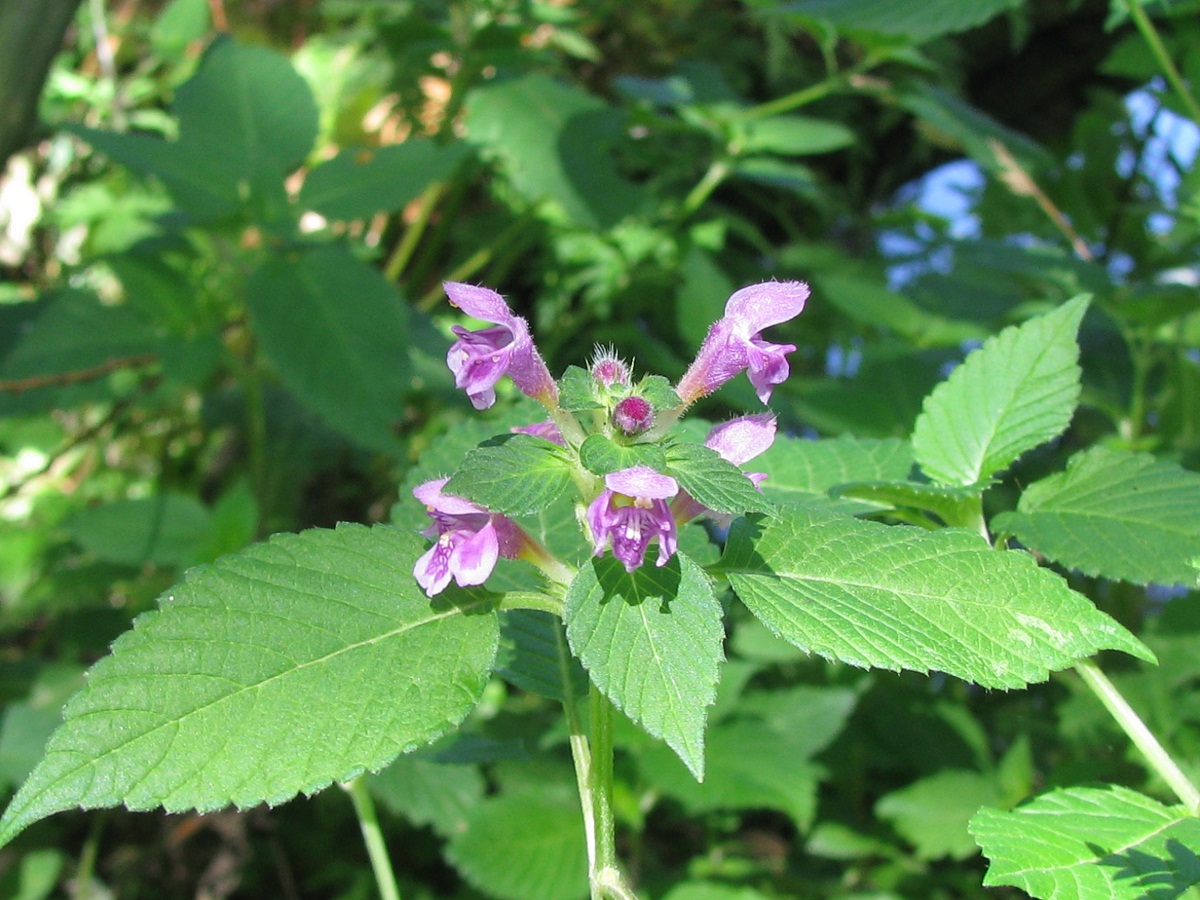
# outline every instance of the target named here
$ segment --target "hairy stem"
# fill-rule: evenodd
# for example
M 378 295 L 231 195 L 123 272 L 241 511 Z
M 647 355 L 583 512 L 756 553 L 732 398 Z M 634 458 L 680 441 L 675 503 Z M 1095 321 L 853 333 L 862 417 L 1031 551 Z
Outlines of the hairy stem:
M 364 839 L 380 895 L 381 900 L 400 900 L 400 893 L 379 825 L 373 800 L 370 795 L 363 776 L 359 776 L 343 786 L 351 797 Z
M 1082 660 L 1075 664 L 1075 670 L 1099 699 L 1145 757 L 1153 769 L 1170 787 L 1193 816 L 1200 816 L 1200 792 L 1181 769 L 1155 736 L 1103 672 L 1090 661 Z

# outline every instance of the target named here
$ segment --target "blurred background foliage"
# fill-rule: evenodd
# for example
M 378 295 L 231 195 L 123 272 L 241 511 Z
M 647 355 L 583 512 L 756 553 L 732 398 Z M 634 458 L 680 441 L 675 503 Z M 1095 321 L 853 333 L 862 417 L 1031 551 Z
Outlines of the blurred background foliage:
M 734 288 L 770 278 L 810 280 L 810 307 L 776 336 L 799 347 L 773 405 L 791 434 L 906 439 L 928 390 L 980 340 L 1084 291 L 1097 298 L 1082 330 L 1085 402 L 1066 437 L 1017 464 L 1008 483 L 1026 485 L 1091 443 L 1147 451 L 1200 468 L 1200 177 L 1197 173 L 1200 4 L 1185 0 L 1134 8 L 1101 0 L 451 0 L 245 0 L 89 0 L 76 4 L 8 3 L 0 11 L 0 274 L 0 699 L 0 791 L 21 783 L 86 667 L 184 571 L 269 534 L 344 521 L 411 521 L 418 459 L 432 445 L 469 447 L 528 414 L 508 401 L 481 417 L 454 388 L 443 361 L 454 316 L 439 287 L 446 279 L 498 288 L 529 321 L 553 372 L 586 362 L 595 344 L 612 344 L 641 371 L 678 377 Z M 622 852 L 646 899 L 750 900 L 761 897 L 981 898 L 983 865 L 965 823 L 982 803 L 1007 807 L 1051 785 L 1103 780 L 1159 791 L 1096 702 L 1067 675 L 1018 694 L 987 693 L 949 678 L 863 673 L 804 657 L 736 615 L 709 738 L 709 779 L 698 787 L 665 749 L 629 727 L 617 764 Z M 462 736 L 404 758 L 374 779 L 406 897 L 582 897 L 582 843 L 556 706 L 534 685 L 497 680 Z M 38 824 L 0 854 L 0 894 L 9 897 L 369 897 L 373 888 L 348 801 L 336 791 L 281 807 L 200 817 L 81 813 Z M 1200 618 L 1172 587 L 1143 588 L 1071 576 L 1072 583 L 1153 645 L 1165 665 L 1124 685 L 1194 773 L 1200 765 Z M 705 402 L 709 419 L 757 406 L 750 387 L 734 382 Z M 506 647 L 545 637 L 534 614 L 508 621 Z M 987 495 L 996 511 L 1012 507 L 1014 492 L 1002 484 Z

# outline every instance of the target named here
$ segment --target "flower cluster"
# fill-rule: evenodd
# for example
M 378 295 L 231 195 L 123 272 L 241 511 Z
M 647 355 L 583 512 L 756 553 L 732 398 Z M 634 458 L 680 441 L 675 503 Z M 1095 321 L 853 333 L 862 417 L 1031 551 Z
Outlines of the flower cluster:
M 457 383 L 478 410 L 495 404 L 495 386 L 506 374 L 518 389 L 546 407 L 550 420 L 511 430 L 552 443 L 576 462 L 574 481 L 579 488 L 581 516 L 596 557 L 609 552 L 631 573 L 642 566 L 652 543 L 657 545 L 655 565 L 664 566 L 678 550 L 678 526 L 698 516 L 708 516 L 727 526 L 730 516 L 716 514 L 690 495 L 670 473 L 642 463 L 613 470 L 584 466 L 583 445 L 594 434 L 617 448 L 656 443 L 687 408 L 745 370 L 763 404 L 790 373 L 786 356 L 795 346 L 768 342 L 761 336 L 764 329 L 790 320 L 802 311 L 810 290 L 802 282 L 767 282 L 740 289 L 730 297 L 723 317 L 712 325 L 695 359 L 675 386 L 653 376 L 634 383 L 632 368 L 610 349 L 599 348 L 586 374 L 576 369 L 576 387 L 557 384 L 534 345 L 525 319 L 515 315 L 501 296 L 488 288 L 456 283 L 444 285 L 453 306 L 491 326 L 473 331 L 457 324 L 446 361 Z M 424 504 L 432 522 L 422 533 L 434 543 L 415 565 L 414 577 L 431 598 L 453 582 L 464 587 L 484 584 L 500 557 L 531 561 L 553 579 L 563 580 L 565 567 L 510 518 L 442 490 L 450 479 L 442 478 L 419 485 L 412 493 Z M 764 413 L 737 418 L 711 428 L 703 444 L 727 463 L 740 467 L 769 448 L 777 433 L 774 415 Z M 766 475 L 743 473 L 756 488 Z M 574 415 L 585 408 L 594 411 L 589 423 Z

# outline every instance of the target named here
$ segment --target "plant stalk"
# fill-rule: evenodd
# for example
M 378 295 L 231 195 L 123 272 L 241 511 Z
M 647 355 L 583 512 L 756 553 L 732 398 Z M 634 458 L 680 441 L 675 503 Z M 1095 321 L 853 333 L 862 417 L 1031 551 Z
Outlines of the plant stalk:
M 1145 757 L 1155 771 L 1172 789 L 1191 815 L 1200 817 L 1200 792 L 1181 769 L 1155 736 L 1103 672 L 1090 661 L 1082 660 L 1075 664 L 1075 670 L 1099 699 Z
M 379 824 L 373 800 L 370 795 L 363 776 L 359 776 L 342 786 L 351 797 L 371 863 L 381 900 L 401 900 L 400 893 Z
M 1195 124 L 1200 125 L 1200 106 L 1194 96 L 1189 92 L 1183 79 L 1167 51 L 1158 32 L 1138 0 L 1126 0 L 1126 5 L 1132 20 L 1146 42 L 1171 87 L 1175 92 Z

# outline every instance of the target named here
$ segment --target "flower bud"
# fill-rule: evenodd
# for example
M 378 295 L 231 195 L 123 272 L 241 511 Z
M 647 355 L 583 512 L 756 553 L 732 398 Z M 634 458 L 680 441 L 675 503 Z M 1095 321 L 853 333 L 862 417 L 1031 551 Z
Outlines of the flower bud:
M 616 356 L 614 349 L 610 347 L 606 348 L 596 345 L 595 354 L 589 370 L 595 384 L 604 389 L 609 389 L 615 386 L 628 386 L 631 375 L 628 364 Z
M 642 397 L 634 395 L 625 398 L 618 402 L 612 411 L 612 420 L 615 426 L 624 434 L 628 436 L 639 434 L 648 430 L 654 422 L 654 411 L 650 403 Z

